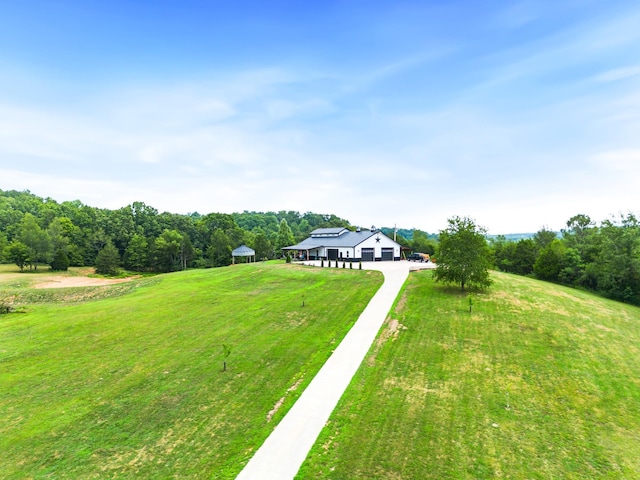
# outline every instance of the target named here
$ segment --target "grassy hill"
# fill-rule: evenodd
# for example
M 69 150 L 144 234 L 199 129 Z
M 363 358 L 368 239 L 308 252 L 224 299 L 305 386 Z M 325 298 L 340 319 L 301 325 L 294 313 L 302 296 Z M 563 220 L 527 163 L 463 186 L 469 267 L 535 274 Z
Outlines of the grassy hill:
M 38 290 L 30 288 L 34 275 L 0 275 L 0 298 L 26 303 L 25 312 L 0 316 L 0 478 L 234 478 L 291 405 L 344 336 L 383 280 L 378 272 L 335 269 L 313 269 L 280 264 L 257 264 L 183 272 L 111 286 Z M 223 343 L 231 346 L 227 371 L 223 372 Z
M 170 274 L 116 285 L 40 290 L 31 287 L 37 275 L 0 273 L 0 298 L 24 304 L 25 312 L 0 316 L 0 478 L 234 478 L 292 404 L 350 327 L 382 280 L 377 272 L 335 269 L 315 269 L 279 264 L 254 264 Z M 471 314 L 466 294 L 433 284 L 430 271 L 413 273 L 373 347 L 297 478 L 405 478 L 640 478 L 640 309 L 574 290 L 521 277 L 493 273 L 495 284 L 488 293 L 475 295 Z M 223 342 L 231 347 L 227 371 L 223 372 Z
M 475 296 L 471 315 L 467 296 L 433 283 L 430 272 L 412 273 L 394 310 L 297 478 L 340 479 L 446 479 L 507 478 L 547 479 L 640 478 L 640 310 L 586 293 L 521 277 L 493 273 L 495 284 L 488 293 Z

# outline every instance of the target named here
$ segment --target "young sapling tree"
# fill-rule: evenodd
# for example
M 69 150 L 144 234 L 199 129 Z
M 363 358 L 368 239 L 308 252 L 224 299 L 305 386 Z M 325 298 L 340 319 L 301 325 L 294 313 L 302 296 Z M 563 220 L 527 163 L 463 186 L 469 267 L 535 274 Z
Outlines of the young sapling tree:
M 231 353 L 231 349 L 229 345 L 225 344 L 222 345 L 223 351 L 224 360 L 223 363 L 223 371 L 226 371 L 226 367 L 227 365 L 226 359 L 228 358 Z

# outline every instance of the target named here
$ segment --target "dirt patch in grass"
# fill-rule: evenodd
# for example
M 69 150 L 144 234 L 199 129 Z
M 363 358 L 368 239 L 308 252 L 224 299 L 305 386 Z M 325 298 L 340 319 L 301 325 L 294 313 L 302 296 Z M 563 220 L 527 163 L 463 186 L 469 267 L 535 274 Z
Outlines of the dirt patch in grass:
M 396 306 L 396 312 L 401 312 L 405 310 L 407 302 L 407 294 L 405 290 L 401 296 L 401 297 Z
M 299 379 L 295 384 L 288 388 L 286 394 L 277 401 L 272 410 L 269 411 L 267 415 L 267 422 L 271 421 L 273 417 L 282 406 L 283 405 L 287 395 L 289 393 L 296 390 L 302 384 L 302 379 Z
M 372 353 L 367 359 L 367 364 L 372 367 L 375 363 L 377 354 L 385 343 L 390 339 L 395 340 L 401 331 L 408 328 L 397 321 L 399 320 L 387 317 L 384 324 L 383 329 L 377 339 Z
M 510 305 L 510 306 L 514 307 L 516 311 L 528 311 L 532 310 L 532 306 L 528 302 L 523 300 L 519 298 L 511 292 L 503 291 L 496 291 L 491 294 L 492 299 L 498 299 L 501 303 Z
M 40 289 L 63 288 L 76 287 L 97 286 L 110 285 L 128 282 L 139 277 L 140 276 L 135 276 L 123 278 L 112 279 L 81 277 L 74 277 L 57 275 L 46 278 L 36 284 L 35 284 L 33 288 Z

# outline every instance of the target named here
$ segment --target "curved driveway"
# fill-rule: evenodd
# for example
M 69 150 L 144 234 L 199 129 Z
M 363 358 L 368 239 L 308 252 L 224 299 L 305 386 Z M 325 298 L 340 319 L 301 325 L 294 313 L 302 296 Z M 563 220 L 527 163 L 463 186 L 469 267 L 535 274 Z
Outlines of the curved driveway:
M 384 281 L 354 325 L 296 402 L 237 477 L 238 480 L 289 480 L 294 478 L 336 405 L 364 358 L 382 325 L 411 269 L 428 268 L 433 264 L 415 264 L 404 261 L 363 263 L 363 268 L 379 270 L 384 273 Z

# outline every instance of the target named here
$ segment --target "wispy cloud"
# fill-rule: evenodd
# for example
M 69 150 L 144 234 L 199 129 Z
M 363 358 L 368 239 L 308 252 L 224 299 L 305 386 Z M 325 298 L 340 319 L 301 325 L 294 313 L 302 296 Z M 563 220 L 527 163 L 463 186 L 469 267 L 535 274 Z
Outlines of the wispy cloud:
M 494 18 L 495 24 L 510 29 L 520 28 L 538 19 L 541 15 L 541 6 L 538 2 L 526 1 L 521 1 L 513 4 L 504 9 L 497 12 Z
M 138 199 L 167 211 L 307 210 L 336 213 L 362 225 L 398 223 L 434 230 L 444 225 L 449 215 L 470 213 L 494 232 L 535 229 L 545 224 L 559 229 L 568 217 L 582 210 L 596 218 L 640 203 L 632 181 L 638 178 L 640 111 L 638 50 L 640 46 L 640 9 L 632 1 L 580 8 L 573 3 L 552 6 L 524 1 L 501 8 L 458 2 L 439 6 L 410 1 L 401 5 L 341 5 L 319 25 L 305 17 L 305 28 L 286 29 L 287 22 L 296 22 L 295 12 L 265 12 L 265 30 L 273 34 L 246 45 L 241 37 L 221 46 L 219 38 L 201 30 L 198 36 L 186 37 L 175 46 L 173 71 L 153 44 L 137 43 L 145 59 L 162 58 L 158 65 L 147 63 L 132 71 L 136 59 L 111 55 L 107 80 L 100 80 L 101 64 L 92 62 L 93 77 L 76 64 L 75 73 L 87 74 L 81 82 L 61 64 L 55 75 L 37 63 L 39 51 L 27 51 L 22 59 L 0 60 L 0 188 L 24 188 L 61 199 L 79 198 L 95 205 L 116 208 Z M 69 52 L 70 62 L 81 62 L 84 51 Z M 136 40 L 135 32 L 125 32 L 127 42 Z M 317 38 L 305 37 L 308 26 Z
M 634 65 L 636 66 L 631 66 L 613 69 L 599 74 L 594 79 L 599 82 L 613 82 L 621 80 L 626 79 L 640 75 L 640 65 Z

